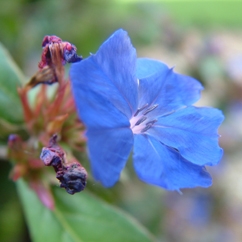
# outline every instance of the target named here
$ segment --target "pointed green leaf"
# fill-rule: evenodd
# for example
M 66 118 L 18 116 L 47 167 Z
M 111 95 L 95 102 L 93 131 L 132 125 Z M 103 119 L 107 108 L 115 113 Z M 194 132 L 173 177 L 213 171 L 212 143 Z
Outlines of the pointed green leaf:
M 55 209 L 52 211 L 44 207 L 37 198 L 34 192 L 30 190 L 26 183 L 21 180 L 17 183 L 19 192 L 27 219 L 33 241 L 36 242 L 51 242 L 55 241 L 62 242 L 96 242 L 105 242 L 109 241 L 116 242 L 130 241 L 135 242 L 147 242 L 153 241 L 152 236 L 140 225 L 132 218 L 120 210 L 108 204 L 85 191 L 81 193 L 72 196 L 68 194 L 62 189 L 55 187 L 53 191 L 55 199 Z
M 11 123 L 18 123 L 22 122 L 23 118 L 23 114 L 21 105 L 19 97 L 17 92 L 17 88 L 20 84 L 24 82 L 25 78 L 7 51 L 0 42 L 0 118 L 5 120 Z

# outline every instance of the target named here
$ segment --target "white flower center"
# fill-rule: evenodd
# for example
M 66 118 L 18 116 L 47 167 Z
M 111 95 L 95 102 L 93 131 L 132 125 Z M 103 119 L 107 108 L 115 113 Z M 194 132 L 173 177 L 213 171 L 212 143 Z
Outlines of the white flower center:
M 150 114 L 154 109 L 158 107 L 158 104 L 157 104 L 150 106 L 147 104 L 146 103 L 143 107 L 139 108 L 138 109 L 135 114 L 134 114 L 130 120 L 130 127 L 132 130 L 134 134 L 138 134 L 146 132 L 149 128 L 150 129 L 157 120 L 152 118 Z

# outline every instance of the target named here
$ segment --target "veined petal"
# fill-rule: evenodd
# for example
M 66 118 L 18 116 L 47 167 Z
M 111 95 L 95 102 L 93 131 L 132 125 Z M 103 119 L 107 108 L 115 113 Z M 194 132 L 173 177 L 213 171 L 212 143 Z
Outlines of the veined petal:
M 105 42 L 104 42 L 95 55 L 92 55 L 88 58 L 76 63 L 72 64 L 70 72 L 70 77 L 72 84 L 75 100 L 78 107 L 83 105 L 83 99 L 75 89 L 84 89 L 88 91 L 89 89 L 106 99 L 129 118 L 137 110 L 138 96 L 138 89 L 137 87 L 138 83 L 135 74 L 136 52 L 131 43 L 127 33 L 122 30 L 118 30 Z
M 118 128 L 120 129 L 97 130 L 87 131 L 88 144 L 87 142 L 89 157 L 91 161 L 91 168 L 92 166 L 93 175 L 96 180 L 101 182 L 104 186 L 109 187 L 114 185 L 118 180 L 121 172 L 125 165 L 128 158 L 133 145 L 133 136 L 132 131 L 128 128 Z
M 156 110 L 151 114 L 157 117 L 194 103 L 200 98 L 200 93 L 203 88 L 201 84 L 196 80 L 190 77 L 175 73 L 173 69 L 169 69 L 166 65 L 160 62 L 154 60 L 146 59 L 137 59 L 136 69 L 137 75 L 142 77 L 139 82 L 139 100 L 140 98 L 139 106 L 143 106 L 145 103 L 152 104 L 156 104 L 160 105 L 156 108 Z
M 149 59 L 143 58 L 138 58 L 136 64 L 136 73 L 139 80 L 139 107 L 141 107 L 147 104 L 152 104 L 153 102 L 157 97 L 161 91 L 164 84 L 167 76 L 171 70 L 164 64 L 161 62 Z
M 125 102 L 125 107 L 123 107 L 124 103 L 117 103 L 117 108 L 122 111 L 130 118 L 132 114 L 136 111 L 137 107 L 138 99 L 138 84 L 137 79 L 135 74 L 136 62 L 136 50 L 132 45 L 129 37 L 126 31 L 120 29 L 113 34 L 107 41 L 103 43 L 94 57 L 94 58 L 97 63 L 102 69 L 103 73 L 106 77 L 115 87 L 126 103 Z M 115 97 L 112 96 L 111 98 L 115 100 Z M 106 94 L 110 96 L 110 92 Z
M 191 188 L 199 186 L 203 187 L 207 187 L 212 184 L 212 180 L 210 176 L 206 171 L 204 167 L 198 166 L 191 163 L 186 160 L 180 156 L 180 154 L 173 149 L 167 147 L 158 141 L 153 138 L 146 135 L 134 135 L 134 167 L 140 179 L 143 181 L 151 184 L 160 186 L 168 190 L 178 190 L 182 188 Z
M 77 108 L 78 113 L 80 118 L 87 127 L 87 129 L 101 129 L 112 128 L 129 127 L 130 125 L 129 121 L 125 114 L 118 110 L 106 97 L 101 95 L 94 90 L 90 89 L 88 85 L 86 86 L 81 86 L 74 80 L 71 84 L 74 84 L 73 88 L 73 92 Z
M 177 149 L 181 155 L 187 160 L 195 164 L 200 165 L 216 165 L 220 160 L 224 151 L 219 147 L 218 142 L 218 137 L 217 130 L 224 118 L 220 110 L 215 109 L 211 108 L 207 108 L 195 107 L 192 106 L 179 110 L 169 115 L 165 116 L 159 118 L 157 123 L 147 132 L 151 135 L 164 144 L 173 148 Z

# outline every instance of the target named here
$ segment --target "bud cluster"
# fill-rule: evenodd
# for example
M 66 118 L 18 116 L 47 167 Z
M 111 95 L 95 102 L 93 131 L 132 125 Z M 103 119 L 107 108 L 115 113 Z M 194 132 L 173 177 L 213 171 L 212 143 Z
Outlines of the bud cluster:
M 25 123 L 24 130 L 24 136 L 16 134 L 10 135 L 8 144 L 9 150 L 9 158 L 13 162 L 14 166 L 10 175 L 14 181 L 22 177 L 28 182 L 30 187 L 35 191 L 42 203 L 50 209 L 54 209 L 54 201 L 51 193 L 50 184 L 53 183 L 53 174 L 44 167 L 44 165 L 53 166 L 56 173 L 56 177 L 60 182 L 60 186 L 65 188 L 68 193 L 71 194 L 81 191 L 85 188 L 87 176 L 87 172 L 71 154 L 74 149 L 83 153 L 86 140 L 83 135 L 84 127 L 77 115 L 75 104 L 72 94 L 70 81 L 65 79 L 65 69 L 64 64 L 83 60 L 76 53 L 76 47 L 70 43 L 62 40 L 56 36 L 45 36 L 42 45 L 43 49 L 39 65 L 39 69 L 26 85 L 18 89 L 19 95 L 23 110 Z M 57 135 L 58 133 L 58 139 L 69 151 L 69 161 L 67 161 L 65 153 L 61 147 L 57 145 Z M 34 101 L 30 99 L 30 95 L 35 93 Z M 55 82 L 56 90 L 51 86 Z M 37 89 L 37 92 L 31 92 L 33 88 Z M 52 89 L 52 95 L 49 94 Z
M 44 163 L 47 166 L 53 166 L 54 169 L 56 173 L 56 177 L 60 182 L 60 187 L 64 187 L 69 194 L 74 194 L 83 190 L 86 186 L 87 174 L 86 169 L 82 167 L 80 163 L 73 158 L 69 163 L 67 160 L 66 155 L 64 151 L 61 147 L 57 145 L 57 135 L 53 135 L 51 139 L 50 138 L 49 146 L 47 147 L 43 147 L 40 157 L 40 158 Z

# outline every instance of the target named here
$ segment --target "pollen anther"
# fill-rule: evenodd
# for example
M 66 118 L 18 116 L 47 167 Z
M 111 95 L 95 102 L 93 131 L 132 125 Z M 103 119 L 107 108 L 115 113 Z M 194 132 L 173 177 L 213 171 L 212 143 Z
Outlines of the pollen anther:
M 146 120 L 148 118 L 144 116 L 140 118 L 135 124 L 135 126 L 139 125 L 140 124 Z
M 145 115 L 152 111 L 159 106 L 158 105 L 157 103 L 156 105 L 154 105 L 147 109 L 143 114 L 144 115 Z
M 142 110 L 144 110 L 147 106 L 148 108 L 148 103 L 146 104 L 142 107 L 137 109 L 136 113 L 134 115 L 135 118 Z

